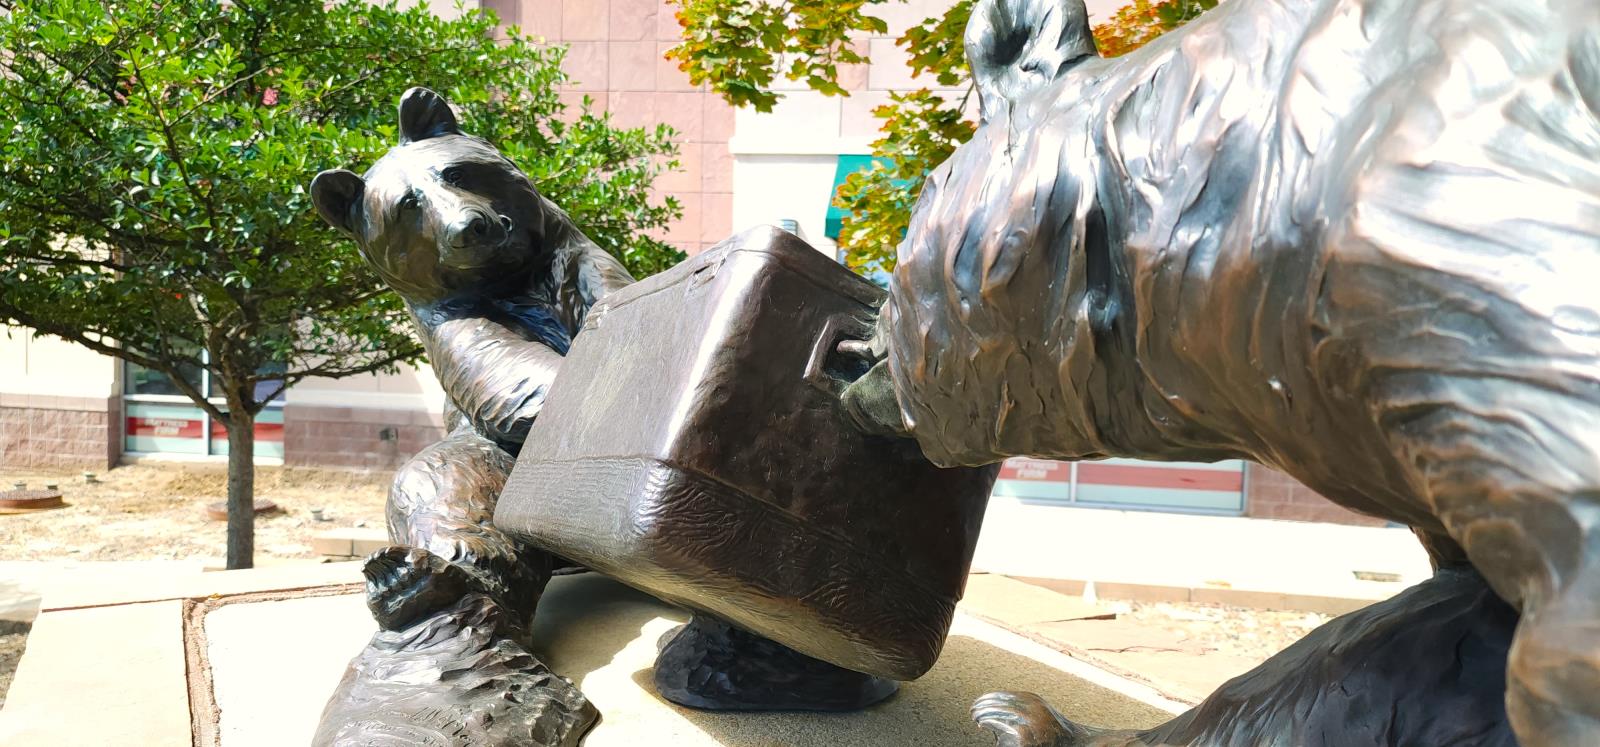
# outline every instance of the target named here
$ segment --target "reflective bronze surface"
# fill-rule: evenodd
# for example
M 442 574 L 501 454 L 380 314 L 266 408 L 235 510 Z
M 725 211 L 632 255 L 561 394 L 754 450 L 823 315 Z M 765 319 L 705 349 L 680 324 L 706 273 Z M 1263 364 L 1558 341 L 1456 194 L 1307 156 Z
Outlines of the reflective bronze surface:
M 397 473 L 386 510 L 392 547 L 367 560 L 369 606 L 383 629 L 355 662 L 324 716 L 318 745 L 380 743 L 394 728 L 425 745 L 439 735 L 468 734 L 475 745 L 573 745 L 599 716 L 570 682 L 550 672 L 526 650 L 530 621 L 556 560 L 543 550 L 515 541 L 492 525 L 493 509 L 521 444 L 589 307 L 604 294 L 632 282 L 622 265 L 582 235 L 560 209 L 537 193 L 526 177 L 488 143 L 462 133 L 447 102 L 432 91 L 412 88 L 400 100 L 400 143 L 361 176 L 342 170 L 322 172 L 311 185 L 318 213 L 355 241 L 365 259 L 406 302 L 450 405 L 448 436 L 408 461 Z
M 837 350 L 841 342 L 869 337 L 883 292 L 786 231 L 753 228 L 665 272 L 607 296 L 593 307 L 497 506 L 496 526 L 631 585 L 760 634 L 800 653 L 847 669 L 893 679 L 914 679 L 933 665 L 965 583 L 995 468 L 934 468 L 909 440 L 863 436 L 850 425 L 838 397 L 871 361 Z
M 1082 0 L 982 0 L 975 9 L 965 44 L 982 100 L 983 122 L 975 137 L 930 176 L 912 219 L 880 327 L 888 361 L 846 396 L 857 416 L 879 431 L 908 431 L 938 464 L 978 466 L 1012 456 L 1202 460 L 1248 458 L 1279 468 L 1343 506 L 1416 527 L 1437 558 L 1465 558 L 1520 615 L 1509 654 L 1505 700 L 1515 734 L 1527 745 L 1600 744 L 1600 289 L 1600 4 L 1590 0 L 1232 0 L 1130 55 L 1109 61 L 1095 56 Z M 1283 720 L 1211 707 L 1220 693 L 1167 740 L 1183 743 L 1297 743 Z M 1373 707 L 1415 708 L 1408 718 L 1430 718 L 1436 704 L 1379 700 Z M 1364 617 L 1336 632 L 1365 641 Z M 1315 706 L 1284 690 L 1278 707 Z M 883 415 L 891 388 L 902 416 Z M 1414 742 L 1441 743 L 1446 725 Z
M 884 700 L 898 691 L 898 682 L 846 669 L 807 656 L 775 642 L 703 614 L 695 614 L 687 625 L 670 632 L 654 665 L 653 682 L 661 696 L 679 705 L 714 710 L 771 711 L 854 711 Z

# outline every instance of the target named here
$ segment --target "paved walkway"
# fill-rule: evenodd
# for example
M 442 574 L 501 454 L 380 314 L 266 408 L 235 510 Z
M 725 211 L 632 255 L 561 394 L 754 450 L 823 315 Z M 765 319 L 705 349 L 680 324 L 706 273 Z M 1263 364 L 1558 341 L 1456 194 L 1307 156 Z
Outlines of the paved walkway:
M 356 563 L 202 574 L 162 580 L 143 590 L 128 585 L 115 594 L 87 595 L 82 591 L 47 595 L 0 720 L 0 745 L 194 744 L 235 746 L 305 744 L 348 659 L 357 653 L 374 628 L 353 583 L 360 579 Z M 686 619 L 682 612 L 599 576 L 557 578 L 542 602 L 537 644 L 554 668 L 576 680 L 605 716 L 586 743 L 589 747 L 645 745 L 781 745 L 975 747 L 993 743 L 967 717 L 972 700 L 993 688 L 1020 688 L 1049 693 L 1058 706 L 1091 725 L 1147 726 L 1162 721 L 1183 707 L 1153 691 L 971 615 L 959 614 L 943 657 L 932 671 L 880 706 L 855 714 L 705 714 L 666 704 L 647 685 L 659 636 Z M 82 718 L 84 702 L 95 703 L 93 718 Z
M 1069 507 L 997 497 L 990 502 L 973 570 L 1028 579 L 1069 594 L 1082 595 L 1085 582 L 1095 582 L 1097 596 L 1110 599 L 1219 602 L 1249 607 L 1287 609 L 1338 614 L 1389 596 L 1432 575 L 1426 557 L 1410 530 L 1229 517 Z M 335 530 L 318 537 L 315 544 L 329 555 L 358 557 L 385 543 L 383 529 Z
M 1410 530 L 1231 517 L 1093 509 L 1034 504 L 998 497 L 990 502 L 974 564 L 974 571 L 1059 582 L 1054 587 L 1069 594 L 1083 593 L 1083 582 L 1095 581 L 1098 596 L 1107 598 L 1213 602 L 1340 613 L 1389 596 L 1432 575 L 1426 556 Z M 1362 580 L 1366 577 L 1393 577 L 1394 581 Z

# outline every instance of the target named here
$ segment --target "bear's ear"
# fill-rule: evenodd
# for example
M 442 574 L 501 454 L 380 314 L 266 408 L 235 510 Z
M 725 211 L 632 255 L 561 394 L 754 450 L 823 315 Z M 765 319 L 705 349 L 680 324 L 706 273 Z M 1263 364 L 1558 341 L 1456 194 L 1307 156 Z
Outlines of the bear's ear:
M 1084 0 L 980 0 L 973 10 L 964 37 L 965 51 L 980 95 L 981 119 L 985 120 L 1011 102 L 1015 102 L 1052 81 L 1074 63 L 1097 54 Z
M 358 225 L 361 200 L 365 190 L 364 179 L 348 170 L 339 169 L 322 171 L 311 182 L 311 196 L 317 212 L 328 223 L 351 238 L 359 238 Z
M 401 145 L 449 134 L 461 134 L 457 120 L 449 104 L 443 97 L 431 90 L 414 86 L 402 95 L 399 107 L 399 141 Z

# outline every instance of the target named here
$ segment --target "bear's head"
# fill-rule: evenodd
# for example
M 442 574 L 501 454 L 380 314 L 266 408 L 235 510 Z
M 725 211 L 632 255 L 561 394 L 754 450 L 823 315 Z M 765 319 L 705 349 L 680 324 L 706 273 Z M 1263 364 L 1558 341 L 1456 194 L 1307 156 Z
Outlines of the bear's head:
M 501 285 L 522 282 L 541 260 L 547 204 L 525 175 L 488 142 L 462 133 L 448 102 L 441 95 L 421 87 L 405 91 L 399 104 L 399 143 L 361 176 L 343 169 L 318 173 L 310 187 L 317 212 L 335 228 L 356 241 L 362 254 L 386 283 L 412 303 L 428 302 L 468 291 L 492 292 Z
M 1108 294 L 1104 216 L 1097 193 L 1096 160 L 1087 98 L 1105 62 L 1098 58 L 1083 0 L 980 0 L 974 7 L 963 41 L 981 106 L 980 123 L 972 138 L 927 176 L 900 247 L 889 302 L 879 323 L 897 365 L 890 367 L 903 413 L 929 458 L 943 465 L 987 463 L 1012 454 L 1095 455 L 1099 446 L 1092 429 L 1065 433 L 1076 425 L 1068 419 L 1038 417 L 1042 403 L 1061 403 L 1065 377 L 1091 376 L 1098 353 L 1094 341 L 1116 313 L 1116 297 Z
M 1038 293 L 1082 274 L 1085 262 L 1077 255 L 1082 243 L 1071 234 L 1085 230 L 1094 186 L 1086 141 L 1088 107 L 1076 105 L 1100 65 L 1083 0 L 981 0 L 973 8 L 963 42 L 979 97 L 980 123 L 972 138 L 929 174 L 915 207 L 899 255 L 894 294 L 907 298 L 928 297 L 935 288 L 949 288 L 945 295 L 973 305 L 1003 289 L 1029 296 L 1033 305 L 1039 305 Z M 1052 277 L 1071 266 L 1066 277 Z

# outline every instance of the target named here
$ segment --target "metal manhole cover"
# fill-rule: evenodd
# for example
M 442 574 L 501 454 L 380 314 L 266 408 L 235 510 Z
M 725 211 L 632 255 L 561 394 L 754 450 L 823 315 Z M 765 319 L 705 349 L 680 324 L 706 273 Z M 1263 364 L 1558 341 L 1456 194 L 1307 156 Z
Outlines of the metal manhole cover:
M 57 490 L 19 488 L 0 492 L 0 509 L 9 512 L 21 512 L 45 510 L 65 507 L 61 492 Z

